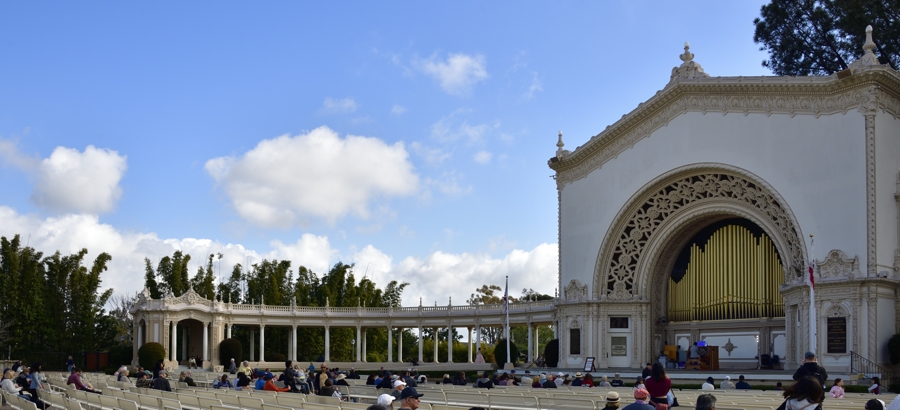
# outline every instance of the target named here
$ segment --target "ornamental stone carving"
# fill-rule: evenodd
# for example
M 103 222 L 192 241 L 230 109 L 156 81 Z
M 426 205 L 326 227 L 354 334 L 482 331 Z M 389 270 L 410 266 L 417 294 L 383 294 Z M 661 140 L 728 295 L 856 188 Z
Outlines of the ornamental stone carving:
M 832 304 L 826 311 L 825 317 L 849 317 L 849 312 L 847 308 L 841 304 Z
M 792 219 L 777 197 L 766 188 L 739 175 L 723 169 L 715 172 L 686 176 L 655 189 L 627 211 L 624 223 L 610 232 L 610 237 L 614 242 L 609 250 L 601 250 L 602 261 L 598 259 L 597 294 L 608 300 L 631 300 L 635 298 L 634 288 L 637 277 L 637 266 L 644 254 L 645 247 L 659 227 L 671 216 L 690 204 L 702 201 L 737 201 L 749 207 L 754 207 L 785 235 L 787 249 L 778 249 L 783 259 L 782 263 L 796 276 L 800 273 L 799 263 L 804 260 L 798 232 Z
M 167 303 L 172 304 L 177 304 L 182 303 L 190 305 L 196 304 L 200 304 L 212 306 L 212 302 L 195 292 L 193 287 L 179 297 L 171 298 L 167 298 Z
M 579 281 L 577 280 L 571 280 L 568 286 L 564 290 L 564 298 L 567 300 L 582 300 L 586 298 L 587 294 L 587 286 Z
M 828 279 L 849 278 L 860 277 L 858 257 L 850 258 L 842 251 L 836 249 L 829 252 L 824 261 L 816 261 L 820 279 Z
M 684 53 L 678 57 L 684 62 L 678 67 L 673 67 L 672 72 L 669 85 L 677 80 L 685 79 L 706 78 L 710 77 L 699 64 L 693 61 L 694 54 L 689 51 L 690 47 L 689 43 L 685 41 L 684 48 Z

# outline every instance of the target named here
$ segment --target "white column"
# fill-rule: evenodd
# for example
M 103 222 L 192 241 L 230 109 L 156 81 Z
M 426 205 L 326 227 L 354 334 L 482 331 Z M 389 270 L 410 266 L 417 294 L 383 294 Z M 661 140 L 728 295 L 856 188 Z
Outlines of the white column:
M 481 328 L 480 324 L 476 324 L 476 352 L 481 350 Z
M 437 328 L 433 328 L 433 347 L 434 345 L 433 354 L 433 363 L 437 364 L 438 362 L 439 364 L 438 357 L 438 345 L 439 347 L 438 338 L 438 333 L 439 329 Z
M 330 361 L 330 327 L 326 325 L 325 330 L 325 361 L 328 362 Z
M 177 359 L 176 350 L 177 352 L 177 324 L 176 320 L 171 322 L 170 345 L 170 361 L 176 361 Z
M 204 361 L 204 363 L 208 363 L 209 359 L 208 351 L 209 339 L 209 323 L 204 321 L 203 334 L 203 344 L 201 356 Z
M 452 323 L 448 323 L 448 359 L 447 363 L 453 363 L 452 355 L 453 335 L 453 330 Z
M 139 325 L 137 327 L 137 348 L 141 347 L 144 343 L 143 326 Z M 136 359 L 137 355 L 135 355 Z
M 392 335 L 392 326 L 388 326 L 388 335 L 387 342 L 388 356 L 388 360 L 389 364 L 394 362 L 393 357 L 393 349 L 392 344 L 393 346 Z
M 292 331 L 292 341 L 291 345 L 292 351 L 292 359 L 290 360 L 297 361 L 297 336 L 298 338 L 297 330 L 297 326 L 293 324 Z
M 251 329 L 250 342 L 250 361 L 255 361 L 255 330 Z
M 402 339 L 403 333 L 403 329 L 402 327 L 398 327 L 398 342 L 397 357 L 397 361 L 401 363 L 405 361 L 405 359 L 403 356 L 403 337 Z
M 468 356 L 467 362 L 472 364 L 473 360 L 473 343 L 472 336 L 473 336 L 471 327 L 467 327 L 468 349 Z
M 356 362 L 361 362 L 361 354 L 363 342 L 362 337 L 361 327 L 357 325 L 356 330 L 356 341 L 355 350 L 356 358 Z
M 532 356 L 533 349 L 532 326 L 530 320 L 527 325 L 527 330 L 528 336 L 527 343 L 526 364 L 533 361 Z
M 539 325 L 534 327 L 534 357 L 536 358 L 541 355 L 540 354 L 539 341 L 540 340 L 539 335 Z
M 153 323 L 153 341 L 157 343 L 159 343 L 159 330 L 160 324 L 158 321 Z
M 260 350 L 259 359 L 260 363 L 265 361 L 264 354 L 264 350 L 265 342 L 264 335 L 265 325 L 260 325 Z
M 226 338 L 231 339 L 232 337 L 232 330 L 233 324 L 229 323 L 227 324 L 226 325 Z
M 423 334 L 422 330 L 423 330 L 421 325 L 419 325 L 418 330 L 419 339 L 418 342 L 418 362 L 421 363 L 423 362 Z
M 365 328 L 363 328 L 362 331 L 362 362 L 367 362 L 367 332 Z

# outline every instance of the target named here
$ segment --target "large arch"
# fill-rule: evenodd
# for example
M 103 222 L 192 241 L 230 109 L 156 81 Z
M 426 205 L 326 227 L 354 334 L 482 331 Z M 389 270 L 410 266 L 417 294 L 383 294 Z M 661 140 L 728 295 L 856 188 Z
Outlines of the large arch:
M 695 234 L 707 226 L 720 220 L 738 217 L 746 219 L 758 225 L 769 235 L 782 259 L 786 282 L 799 277 L 805 265 L 807 251 L 796 218 L 783 198 L 761 178 L 745 170 L 730 165 L 714 163 L 699 163 L 676 168 L 646 184 L 628 200 L 611 224 L 597 257 L 593 292 L 595 299 L 618 303 L 636 302 L 649 303 L 649 314 L 639 331 L 647 342 L 661 339 L 661 328 L 657 326 L 666 315 L 666 293 L 669 275 L 673 268 L 679 253 Z M 655 343 L 645 343 L 645 350 L 637 354 L 649 358 Z

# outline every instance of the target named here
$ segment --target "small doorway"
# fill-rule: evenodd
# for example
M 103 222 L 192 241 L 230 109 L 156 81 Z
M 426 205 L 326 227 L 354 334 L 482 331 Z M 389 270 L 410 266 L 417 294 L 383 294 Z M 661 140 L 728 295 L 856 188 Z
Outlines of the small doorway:
M 629 353 L 631 345 L 631 338 L 629 333 L 610 333 L 608 342 L 609 352 L 608 363 L 609 367 L 629 367 L 631 363 L 631 359 Z

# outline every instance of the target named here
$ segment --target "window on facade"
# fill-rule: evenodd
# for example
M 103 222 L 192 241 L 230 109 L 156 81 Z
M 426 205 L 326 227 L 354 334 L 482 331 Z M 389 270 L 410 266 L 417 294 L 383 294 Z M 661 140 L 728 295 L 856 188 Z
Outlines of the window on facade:
M 580 329 L 570 329 L 569 342 L 570 340 L 569 352 L 573 355 L 579 355 L 580 353 L 581 340 Z
M 610 329 L 629 329 L 629 317 L 610 317 Z

